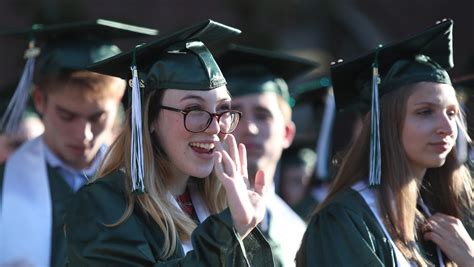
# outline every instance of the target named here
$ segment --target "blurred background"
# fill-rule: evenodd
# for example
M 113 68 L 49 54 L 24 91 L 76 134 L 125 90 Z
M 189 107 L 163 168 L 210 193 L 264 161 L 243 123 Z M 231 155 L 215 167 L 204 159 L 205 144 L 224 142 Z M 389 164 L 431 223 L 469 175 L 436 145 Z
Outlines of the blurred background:
M 456 67 L 450 72 L 454 77 L 465 73 L 473 66 L 474 24 L 474 0 L 397 0 L 281 0 L 210 0 L 192 1 L 176 0 L 172 1 L 156 0 L 82 0 L 1 0 L 0 5 L 0 29 L 6 29 L 30 27 L 34 23 L 46 24 L 103 18 L 160 29 L 161 35 L 209 18 L 241 29 L 244 33 L 234 41 L 239 43 L 264 48 L 285 51 L 315 59 L 323 63 L 319 73 L 327 73 L 327 67 L 329 62 L 339 58 L 349 58 L 372 49 L 379 43 L 385 43 L 409 36 L 430 26 L 442 18 L 451 18 L 455 21 L 454 40 Z M 0 88 L 4 88 L 19 76 L 24 64 L 22 56 L 27 44 L 24 40 L 0 37 L 0 69 L 1 73 Z M 130 48 L 134 43 L 122 44 L 123 49 Z

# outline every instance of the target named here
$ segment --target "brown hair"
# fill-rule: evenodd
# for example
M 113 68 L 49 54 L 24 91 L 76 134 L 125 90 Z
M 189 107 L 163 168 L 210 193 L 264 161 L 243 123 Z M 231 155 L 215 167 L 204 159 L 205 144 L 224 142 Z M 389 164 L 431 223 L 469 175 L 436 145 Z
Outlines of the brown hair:
M 461 218 L 466 212 L 472 214 L 472 189 L 470 173 L 465 166 L 457 162 L 455 147 L 449 154 L 444 165 L 438 168 L 429 168 L 421 181 L 411 174 L 409 163 L 401 142 L 401 136 L 408 98 L 414 92 L 417 84 L 412 84 L 393 91 L 382 96 L 380 102 L 380 132 L 381 136 L 382 180 L 376 192 L 378 204 L 382 215 L 384 225 L 390 234 L 396 245 L 407 259 L 415 262 L 420 266 L 427 266 L 427 262 L 418 251 L 415 244 L 420 227 L 425 220 L 424 215 L 417 211 L 416 203 L 420 193 L 425 201 L 436 210 L 455 217 Z M 345 156 L 335 180 L 326 199 L 316 208 L 315 215 L 330 203 L 337 193 L 346 189 L 359 181 L 365 181 L 368 176 L 370 137 L 370 111 L 364 118 L 362 131 Z M 467 136 L 462 112 L 457 119 L 459 127 Z
M 144 184 L 147 192 L 143 194 L 131 194 L 131 186 L 131 144 L 131 129 L 130 108 L 128 111 L 124 129 L 117 139 L 111 146 L 97 177 L 102 177 L 120 169 L 125 170 L 124 181 L 128 194 L 127 208 L 119 221 L 109 226 L 115 226 L 124 222 L 132 213 L 135 207 L 139 208 L 146 214 L 150 216 L 163 232 L 165 238 L 160 256 L 165 259 L 172 255 L 176 247 L 178 235 L 181 240 L 189 240 L 193 230 L 197 227 L 196 223 L 170 201 L 167 186 L 167 181 L 171 176 L 170 163 L 160 145 L 150 131 L 150 127 L 160 111 L 157 107 L 165 90 L 154 90 L 147 94 L 144 102 L 143 137 Z M 226 202 L 225 191 L 217 177 L 212 174 L 204 179 L 196 179 L 202 198 L 212 214 L 223 210 L 227 206 Z
M 123 96 L 125 89 L 125 81 L 119 78 L 83 70 L 79 71 L 64 71 L 64 70 L 40 76 L 35 79 L 35 85 L 46 98 L 48 94 L 63 90 L 81 90 L 86 98 L 99 96 L 106 97 L 116 97 L 119 99 Z

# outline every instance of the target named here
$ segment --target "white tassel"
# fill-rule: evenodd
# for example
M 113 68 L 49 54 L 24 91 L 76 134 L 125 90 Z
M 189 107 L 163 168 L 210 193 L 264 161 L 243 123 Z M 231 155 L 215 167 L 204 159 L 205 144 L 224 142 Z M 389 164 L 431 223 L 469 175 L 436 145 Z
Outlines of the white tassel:
M 371 135 L 370 156 L 369 185 L 374 186 L 379 185 L 381 181 L 381 146 L 380 142 L 379 105 L 379 94 L 378 90 L 379 78 L 377 58 L 373 66 L 372 88 L 371 115 Z
M 32 85 L 35 63 L 35 59 L 39 54 L 40 50 L 34 46 L 34 41 L 30 41 L 29 48 L 25 53 L 25 57 L 27 60 L 19 83 L 15 90 L 14 94 L 5 112 L 2 117 L 0 124 L 0 129 L 5 133 L 12 135 L 16 134 L 22 119 L 24 111 L 25 111 L 29 95 Z
M 140 85 L 136 65 L 131 66 L 132 76 L 132 105 L 131 103 L 132 112 L 131 116 L 132 124 L 131 157 L 132 191 L 138 193 L 144 193 L 144 180 L 143 182 L 144 174 L 143 149 L 142 134 L 142 117 L 141 98 Z
M 316 152 L 317 152 L 316 172 L 318 179 L 325 180 L 329 179 L 329 167 L 331 136 L 332 127 L 335 115 L 335 102 L 334 95 L 332 89 L 328 91 L 326 97 L 325 106 L 323 118 L 317 144 Z

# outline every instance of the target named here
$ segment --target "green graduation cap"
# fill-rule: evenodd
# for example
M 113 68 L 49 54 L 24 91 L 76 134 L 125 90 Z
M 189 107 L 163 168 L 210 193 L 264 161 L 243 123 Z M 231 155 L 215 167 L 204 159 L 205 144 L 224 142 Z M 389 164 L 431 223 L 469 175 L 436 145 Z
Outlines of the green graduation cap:
M 0 36 L 8 36 L 18 38 L 23 38 L 29 40 L 29 47 L 25 54 L 27 62 L 18 86 L 7 110 L 2 119 L 1 127 L 3 131 L 14 133 L 18 126 L 34 76 L 37 77 L 61 71 L 76 70 L 84 69 L 88 65 L 120 53 L 120 49 L 111 41 L 115 39 L 140 37 L 157 35 L 158 31 L 154 29 L 145 28 L 103 19 L 92 21 L 77 22 L 64 24 L 48 25 L 35 24 L 30 29 L 13 30 L 0 32 Z
M 87 66 L 94 63 L 122 52 L 113 42 L 113 40 L 157 35 L 158 31 L 154 29 L 146 28 L 103 19 L 96 19 L 98 20 L 76 22 L 61 24 L 47 25 L 35 24 L 29 29 L 25 29 L 0 33 L 0 35 L 24 38 L 34 41 L 41 49 L 36 66 L 39 75 L 62 70 L 72 70 L 83 69 Z
M 131 76 L 132 98 L 131 104 L 132 120 L 132 190 L 139 193 L 144 192 L 143 176 L 142 119 L 141 96 L 140 88 L 144 88 L 144 91 L 156 90 L 169 88 L 187 90 L 211 90 L 221 86 L 226 85 L 226 81 L 212 55 L 206 46 L 240 34 L 240 30 L 228 26 L 211 20 L 208 20 L 157 39 L 149 43 L 137 46 L 133 49 L 90 66 L 89 70 L 108 75 L 119 77 L 128 80 Z
M 378 65 L 379 81 L 379 94 L 382 95 L 401 86 L 422 81 L 429 81 L 445 83 L 451 83 L 446 71 L 454 66 L 453 59 L 452 36 L 453 20 L 443 20 L 430 28 L 405 40 L 378 47 L 373 51 L 361 57 L 348 61 L 339 60 L 331 64 L 331 77 L 335 93 L 336 103 L 338 110 L 344 109 L 350 105 L 358 102 L 371 103 L 371 98 L 373 71 L 373 64 Z
M 325 96 L 330 88 L 332 88 L 332 83 L 329 77 L 325 76 L 314 78 L 306 81 L 295 84 L 291 90 L 290 88 L 290 93 L 291 97 L 295 99 L 296 103 L 301 102 L 310 102 L 316 104 L 320 104 L 325 102 Z
M 370 107 L 372 116 L 369 182 L 370 186 L 380 184 L 380 172 L 381 168 L 380 151 L 379 116 L 379 97 L 402 86 L 424 81 L 451 84 L 447 70 L 454 66 L 453 59 L 452 33 L 453 25 L 453 20 L 444 19 L 426 30 L 410 38 L 384 46 L 381 45 L 371 53 L 347 62 L 339 60 L 331 65 L 331 73 L 337 109 L 341 110 L 355 104 L 363 103 Z
M 288 87 L 287 82 L 312 70 L 318 67 L 318 63 L 298 57 L 272 51 L 236 45 L 231 45 L 217 60 L 228 82 L 228 87 L 233 96 L 240 96 L 255 93 L 270 92 L 274 92 L 281 96 L 291 104 L 291 100 Z

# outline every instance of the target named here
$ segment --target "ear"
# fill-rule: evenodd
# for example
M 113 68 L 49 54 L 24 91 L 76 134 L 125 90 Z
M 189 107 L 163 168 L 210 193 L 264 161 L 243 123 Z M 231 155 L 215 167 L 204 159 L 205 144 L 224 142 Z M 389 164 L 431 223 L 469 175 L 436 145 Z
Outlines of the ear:
M 284 149 L 288 148 L 292 143 L 294 139 L 296 132 L 296 126 L 294 122 L 292 121 L 290 121 L 285 124 L 285 132 L 283 146 Z
M 39 114 L 43 115 L 46 104 L 46 100 L 45 97 L 41 91 L 38 87 L 39 86 L 34 85 L 34 87 L 32 91 L 32 96 L 33 100 L 36 110 Z

